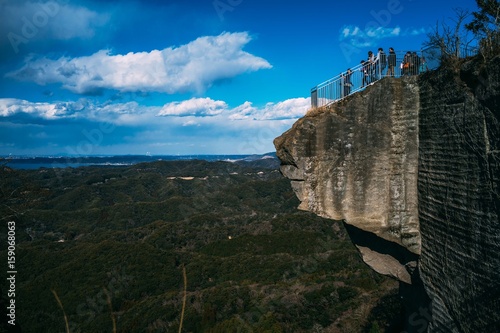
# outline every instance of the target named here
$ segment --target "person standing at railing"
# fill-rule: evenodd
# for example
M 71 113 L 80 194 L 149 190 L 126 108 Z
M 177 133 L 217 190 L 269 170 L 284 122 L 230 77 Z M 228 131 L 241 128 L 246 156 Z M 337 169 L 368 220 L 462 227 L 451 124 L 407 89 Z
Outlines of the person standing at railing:
M 422 73 L 423 73 L 428 71 L 428 67 L 426 62 L 425 57 L 422 56 L 421 61 L 420 59 L 419 74 Z
M 369 65 L 368 61 L 362 60 L 361 59 L 360 65 L 361 63 L 360 71 L 362 75 L 362 88 L 369 84 Z
M 377 55 L 375 59 L 375 71 L 377 76 L 377 80 L 382 78 L 384 73 L 383 73 L 386 67 L 387 63 L 387 57 L 384 51 L 383 52 L 383 48 L 379 48 L 378 51 Z
M 389 54 L 387 58 L 388 68 L 387 72 L 387 76 L 391 76 L 393 77 L 395 76 L 395 72 L 394 70 L 397 62 L 396 58 L 396 54 L 393 48 L 391 46 L 389 49 Z
M 411 75 L 418 75 L 419 73 L 420 62 L 420 58 L 415 51 L 413 51 L 411 57 Z
M 344 97 L 350 95 L 351 91 L 352 84 L 351 81 L 352 70 L 349 67 L 345 73 L 345 75 L 343 75 L 344 93 Z
M 367 61 L 368 63 L 369 83 L 372 83 L 376 81 L 376 74 L 375 76 L 376 71 L 375 69 L 376 65 L 376 61 L 375 56 L 372 51 L 369 51 L 368 53 L 368 57 Z
M 412 52 L 408 52 L 408 70 L 407 75 L 414 75 L 415 71 L 415 58 Z
M 339 87 L 337 92 L 336 90 L 334 94 L 335 95 L 333 99 L 335 100 L 338 99 L 342 99 L 344 96 L 345 98 L 343 86 L 344 88 L 345 77 L 344 73 L 341 72 L 339 75 Z M 338 96 L 338 98 L 337 99 L 337 94 Z M 337 93 L 338 91 L 338 94 Z
M 401 66 L 402 72 L 402 76 L 409 75 L 410 75 L 411 61 L 412 56 L 410 51 L 408 51 L 405 55 L 402 62 Z

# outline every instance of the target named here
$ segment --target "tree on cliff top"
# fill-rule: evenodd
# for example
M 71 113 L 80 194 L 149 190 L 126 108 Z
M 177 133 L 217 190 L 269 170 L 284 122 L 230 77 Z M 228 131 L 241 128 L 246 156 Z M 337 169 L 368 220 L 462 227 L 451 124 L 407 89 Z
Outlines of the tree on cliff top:
M 471 15 L 467 10 L 456 8 L 458 9 L 454 9 L 455 14 L 455 18 L 450 18 L 451 25 L 446 22 L 437 22 L 434 30 L 428 34 L 428 41 L 424 43 L 424 46 L 435 49 L 439 49 L 441 56 L 441 60 L 450 59 L 455 59 L 467 54 L 470 49 L 469 46 L 475 39 L 468 36 L 468 30 L 464 29 L 464 21 Z
M 485 59 L 493 57 L 500 53 L 500 4 L 499 0 L 476 0 L 478 11 L 472 12 L 462 9 L 454 9 L 455 17 L 451 18 L 447 21 L 437 23 L 435 28 L 432 32 L 428 34 L 428 41 L 424 43 L 424 46 L 439 50 L 441 59 L 449 62 L 465 56 L 470 56 L 472 50 L 477 50 Z M 472 16 L 473 20 L 468 23 L 465 22 Z M 473 33 L 472 38 L 468 33 Z
M 500 49 L 500 2 L 496 0 L 475 0 L 480 11 L 472 13 L 474 19 L 469 23 L 465 25 L 465 28 L 473 33 L 480 41 L 480 52 L 486 57 L 494 56 L 499 53 Z

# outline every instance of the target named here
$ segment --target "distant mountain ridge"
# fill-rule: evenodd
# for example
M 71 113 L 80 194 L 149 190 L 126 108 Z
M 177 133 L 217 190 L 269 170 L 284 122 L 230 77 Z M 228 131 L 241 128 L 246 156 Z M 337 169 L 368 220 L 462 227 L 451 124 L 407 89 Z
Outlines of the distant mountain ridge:
M 99 156 L 36 156 L 30 157 L 26 156 L 12 157 L 3 157 L 3 161 L 9 167 L 16 169 L 59 168 L 89 166 L 120 166 L 133 165 L 144 162 L 165 161 L 192 160 L 202 160 L 211 162 L 216 161 L 224 161 L 247 165 L 253 167 L 261 167 L 273 169 L 277 169 L 280 163 L 274 152 L 264 154 L 240 155 L 233 154 L 223 155 L 121 155 Z

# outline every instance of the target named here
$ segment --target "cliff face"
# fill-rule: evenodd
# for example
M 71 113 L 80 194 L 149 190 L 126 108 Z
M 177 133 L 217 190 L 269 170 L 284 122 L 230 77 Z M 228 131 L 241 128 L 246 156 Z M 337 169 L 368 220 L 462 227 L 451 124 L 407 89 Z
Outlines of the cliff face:
M 407 331 L 452 332 L 487 332 L 500 326 L 497 318 L 500 314 L 500 225 L 499 221 L 500 131 L 500 56 L 485 66 L 474 60 L 464 64 L 459 72 L 439 70 L 421 76 L 400 79 L 386 78 L 341 102 L 320 110 L 312 110 L 275 141 L 278 156 L 282 163 L 281 172 L 292 181 L 292 185 L 301 203 L 299 207 L 324 217 L 344 220 L 353 241 L 359 249 L 364 261 L 378 272 L 395 277 L 401 281 L 404 291 L 409 295 Z
M 418 128 L 418 113 L 419 97 L 416 77 L 406 80 L 388 79 L 365 90 L 342 103 L 300 119 L 288 132 L 276 139 L 277 153 L 283 164 L 281 168 L 284 175 L 292 180 L 292 186 L 301 202 L 300 209 L 308 210 L 324 217 L 346 221 L 349 225 L 376 235 L 396 247 L 396 253 L 382 253 L 372 248 L 358 244 L 367 263 L 380 273 L 394 276 L 410 284 L 411 278 L 409 269 L 415 266 L 416 254 L 420 253 L 421 243 L 418 222 L 417 188 Z
M 430 326 L 430 332 L 500 332 L 500 225 L 499 221 L 500 133 L 500 56 L 483 68 L 475 62 L 466 64 L 458 75 L 443 71 L 422 80 L 420 85 L 419 166 L 418 188 L 419 196 L 419 218 L 422 237 L 421 273 L 428 294 L 433 301 L 433 321 Z

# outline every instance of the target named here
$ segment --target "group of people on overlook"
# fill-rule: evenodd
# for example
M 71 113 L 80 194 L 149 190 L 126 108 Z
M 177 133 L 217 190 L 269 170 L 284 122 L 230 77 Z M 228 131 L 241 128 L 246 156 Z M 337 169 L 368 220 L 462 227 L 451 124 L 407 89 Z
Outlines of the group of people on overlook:
M 378 48 L 378 51 L 376 55 L 371 51 L 368 52 L 368 58 L 365 60 L 361 60 L 358 71 L 361 76 L 361 88 L 362 88 L 371 84 L 385 76 L 390 77 L 394 77 L 412 75 L 417 75 L 428 70 L 427 64 L 425 58 L 420 56 L 415 52 L 408 51 L 402 59 L 398 59 L 396 53 L 391 46 L 387 55 L 382 48 Z M 344 97 L 350 94 L 353 86 L 352 77 L 354 73 L 350 68 L 345 72 L 340 74 L 340 85 L 343 86 L 343 97 Z M 398 65 L 398 60 L 400 61 L 399 68 L 395 67 Z

